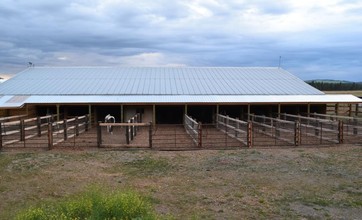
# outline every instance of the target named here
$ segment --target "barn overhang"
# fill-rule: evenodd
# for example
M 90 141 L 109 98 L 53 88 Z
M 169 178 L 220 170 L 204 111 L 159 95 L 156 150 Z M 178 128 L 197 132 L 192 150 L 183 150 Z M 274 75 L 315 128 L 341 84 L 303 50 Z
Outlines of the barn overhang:
M 236 105 L 255 104 L 317 104 L 340 103 L 357 104 L 362 103 L 362 99 L 352 95 L 329 95 L 324 95 L 206 95 L 131 95 L 102 95 L 98 96 L 90 95 L 54 95 L 48 96 L 44 95 L 20 96 L 13 96 L 9 95 L 0 97 L 0 108 L 20 108 L 27 104 L 41 105 L 44 104 L 70 105 L 81 104 L 125 104 L 136 105 L 140 104 L 144 105 L 161 104 L 221 104 L 219 105 L 228 104 Z

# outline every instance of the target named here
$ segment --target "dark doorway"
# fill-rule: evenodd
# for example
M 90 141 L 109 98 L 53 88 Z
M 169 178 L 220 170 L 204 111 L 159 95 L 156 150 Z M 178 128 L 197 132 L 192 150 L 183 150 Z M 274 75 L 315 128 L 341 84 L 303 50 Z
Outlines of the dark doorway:
M 104 121 L 105 116 L 109 114 L 115 117 L 116 122 L 120 122 L 121 118 L 121 107 L 119 106 L 97 106 L 95 107 L 96 111 L 97 121 Z
M 56 106 L 36 106 L 36 112 L 37 116 L 54 115 L 56 115 L 57 114 L 57 110 Z M 64 107 L 62 106 L 60 106 L 59 110 L 61 115 L 64 111 Z
M 219 106 L 219 114 L 226 115 L 230 116 L 229 117 L 242 119 L 244 114 L 247 113 L 247 106 L 242 106 L 228 105 L 226 106 Z
M 274 117 L 278 112 L 278 106 L 276 105 L 253 105 L 252 107 L 251 105 L 250 112 L 253 114 L 260 115 L 264 115 L 268 117 Z
M 187 111 L 189 116 L 190 116 L 200 122 L 205 123 L 213 123 L 215 115 L 215 106 L 188 106 L 188 110 Z
M 310 113 L 313 113 L 326 114 L 326 112 L 327 106 L 325 104 L 321 104 L 317 105 L 317 104 L 315 105 L 311 105 L 310 108 Z
M 183 122 L 184 106 L 156 106 L 156 123 L 159 124 L 182 124 Z
M 69 118 L 77 116 L 81 116 L 85 115 L 89 113 L 89 109 L 88 106 L 65 106 L 65 111 L 67 118 Z
M 306 105 L 282 105 L 281 108 L 281 113 L 294 114 L 294 115 L 301 114 L 306 114 L 308 110 L 308 106 Z

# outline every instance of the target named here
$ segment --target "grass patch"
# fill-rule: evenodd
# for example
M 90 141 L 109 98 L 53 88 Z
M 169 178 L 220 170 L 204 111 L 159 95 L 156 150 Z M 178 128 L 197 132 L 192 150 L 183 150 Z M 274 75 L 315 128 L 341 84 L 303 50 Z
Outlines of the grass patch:
M 53 202 L 42 204 L 36 207 L 32 207 L 19 213 L 18 214 L 15 219 L 20 220 L 67 219 L 151 219 L 159 219 L 159 218 L 148 201 L 137 193 L 133 191 L 123 191 L 105 192 L 99 188 L 94 187 L 78 195 L 57 202 Z
M 173 165 L 166 159 L 162 158 L 158 158 L 156 159 L 149 156 L 146 156 L 146 157 L 123 164 L 123 171 L 128 174 L 134 176 L 146 176 L 159 175 L 161 176 L 166 174 L 173 169 Z

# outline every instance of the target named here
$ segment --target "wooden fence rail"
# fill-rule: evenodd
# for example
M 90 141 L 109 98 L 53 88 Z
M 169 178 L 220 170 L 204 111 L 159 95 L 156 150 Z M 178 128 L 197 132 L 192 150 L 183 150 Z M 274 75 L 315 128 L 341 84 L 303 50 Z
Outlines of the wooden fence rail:
M 184 127 L 187 133 L 192 139 L 195 144 L 199 147 L 203 146 L 202 145 L 202 134 L 201 123 L 199 123 L 195 120 L 193 119 L 189 116 L 185 114 L 184 117 Z
M 0 149 L 9 145 L 18 144 L 23 145 L 23 147 L 29 147 L 36 144 L 28 142 L 36 138 L 40 138 L 47 133 L 48 144 L 47 148 L 51 149 L 55 145 L 65 140 L 68 138 L 88 130 L 88 116 L 77 117 L 70 119 L 65 119 L 64 121 L 58 122 L 53 119 L 57 116 L 55 115 L 48 115 L 39 117 L 24 119 L 19 116 L 12 118 L 22 118 L 16 121 L 0 122 Z M 60 141 L 57 134 L 63 133 L 63 139 L 64 140 Z M 75 131 L 69 137 L 68 133 L 71 130 Z M 62 131 L 60 131 L 60 124 L 64 126 Z M 37 145 L 41 144 L 41 140 Z
M 243 121 L 238 119 L 238 118 L 235 119 L 224 115 L 218 114 L 217 117 L 216 124 L 216 128 L 225 133 L 229 136 L 241 142 L 245 145 L 249 147 L 252 147 L 252 128 L 251 130 L 252 124 L 249 122 Z

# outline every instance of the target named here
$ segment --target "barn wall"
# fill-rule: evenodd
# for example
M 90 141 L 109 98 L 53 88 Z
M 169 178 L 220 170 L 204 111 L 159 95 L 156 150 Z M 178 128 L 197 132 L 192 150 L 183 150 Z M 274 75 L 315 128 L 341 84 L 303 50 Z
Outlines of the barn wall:
M 137 113 L 142 113 L 142 121 L 144 122 L 148 122 L 152 121 L 152 108 L 153 110 L 152 106 L 124 106 L 124 120 L 125 122 L 135 115 Z
M 4 109 L 3 108 L 0 112 L 1 117 L 11 116 L 22 115 L 28 115 L 28 117 L 34 117 L 38 114 L 36 114 L 36 110 L 35 106 L 28 105 L 27 107 L 25 106 L 22 108 Z

